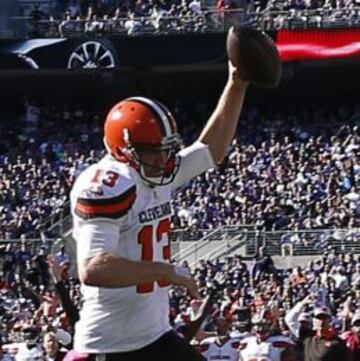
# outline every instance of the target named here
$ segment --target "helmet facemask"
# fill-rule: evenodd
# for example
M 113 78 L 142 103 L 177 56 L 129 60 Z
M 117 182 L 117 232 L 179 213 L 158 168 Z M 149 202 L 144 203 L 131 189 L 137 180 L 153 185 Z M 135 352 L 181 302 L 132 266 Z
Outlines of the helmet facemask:
M 262 341 L 266 340 L 271 334 L 273 334 L 276 329 L 276 322 L 275 315 L 270 310 L 264 309 L 259 312 L 253 316 L 252 321 L 252 327 L 253 331 L 256 335 L 259 340 Z
M 272 326 L 270 323 L 264 320 L 253 324 L 253 330 L 258 338 L 262 341 L 263 341 L 269 337 L 271 332 Z
M 176 134 L 161 145 L 130 145 L 124 153 L 125 154 L 131 155 L 131 161 L 138 171 L 141 178 L 147 183 L 152 186 L 160 186 L 169 184 L 173 181 L 179 169 L 180 163 L 180 158 L 177 153 L 180 149 L 180 137 Z

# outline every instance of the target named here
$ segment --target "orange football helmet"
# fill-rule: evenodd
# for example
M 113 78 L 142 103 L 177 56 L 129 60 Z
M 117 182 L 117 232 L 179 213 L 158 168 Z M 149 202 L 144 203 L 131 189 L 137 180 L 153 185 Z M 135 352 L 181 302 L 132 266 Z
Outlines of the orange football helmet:
M 177 154 L 180 148 L 180 138 L 177 132 L 177 127 L 174 118 L 170 112 L 163 104 L 145 97 L 133 97 L 124 100 L 116 104 L 107 115 L 104 127 L 104 140 L 107 150 L 119 161 L 128 163 L 137 170 L 142 178 L 151 185 L 163 185 L 168 184 L 174 179 L 179 167 L 180 160 Z M 167 152 L 166 163 L 160 167 L 147 163 L 142 158 L 142 154 L 147 151 L 150 152 Z M 157 177 L 151 177 L 147 176 L 144 167 L 156 168 L 161 176 Z

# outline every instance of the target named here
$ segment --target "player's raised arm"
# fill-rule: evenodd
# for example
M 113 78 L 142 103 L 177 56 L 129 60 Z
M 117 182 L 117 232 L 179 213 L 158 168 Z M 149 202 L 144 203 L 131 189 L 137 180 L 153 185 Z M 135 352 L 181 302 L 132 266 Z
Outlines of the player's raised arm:
M 200 141 L 208 145 L 211 154 L 216 164 L 220 163 L 226 154 L 229 145 L 234 135 L 240 115 L 245 97 L 247 87 L 249 82 L 245 81 L 240 78 L 238 69 L 229 62 L 229 73 L 227 82 L 222 94 L 215 109 L 204 128 L 199 138 Z
M 272 40 L 262 32 L 250 29 L 242 28 L 231 28 L 228 34 L 227 41 L 227 51 L 229 59 L 228 72 L 228 79 L 222 94 L 214 111 L 203 130 L 199 138 L 200 141 L 208 145 L 211 154 L 215 163 L 220 163 L 223 159 L 235 132 L 242 108 L 247 87 L 250 83 L 262 87 L 276 87 L 280 81 L 281 73 L 281 63 L 278 51 Z

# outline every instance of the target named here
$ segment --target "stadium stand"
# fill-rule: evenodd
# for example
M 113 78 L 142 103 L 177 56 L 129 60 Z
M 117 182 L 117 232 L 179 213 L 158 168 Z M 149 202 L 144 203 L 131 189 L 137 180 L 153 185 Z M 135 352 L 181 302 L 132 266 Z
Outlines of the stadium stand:
M 261 1 L 235 1 L 201 2 L 197 0 L 189 1 L 154 1 L 150 0 L 126 1 L 26 1 L 22 0 L 13 5 L 10 12 L 9 23 L 10 30 L 3 32 L 9 36 L 13 31 L 14 35 L 27 33 L 34 37 L 69 37 L 113 35 L 124 35 L 190 33 L 222 32 L 233 24 L 244 23 L 256 24 L 265 30 L 330 28 L 359 27 L 359 2 L 355 0 L 343 1 L 281 1 L 277 0 Z
M 346 228 L 353 229 L 359 228 L 360 202 L 359 188 L 360 174 L 360 139 L 357 109 L 309 109 L 299 113 L 297 108 L 281 112 L 274 109 L 267 111 L 249 110 L 244 116 L 243 127 L 229 152 L 225 167 L 207 173 L 190 183 L 178 193 L 173 204 L 173 230 L 214 229 L 224 226 L 237 226 L 245 224 L 254 224 L 265 230 L 306 230 Z M 67 212 L 68 193 L 75 178 L 84 168 L 96 161 L 103 150 L 99 135 L 102 131 L 100 118 L 96 111 L 92 114 L 85 113 L 78 109 L 63 109 L 43 108 L 27 103 L 21 116 L 14 121 L 2 123 L 1 186 L 2 190 L 1 209 L 1 238 L 9 239 L 22 237 L 37 238 L 50 216 L 55 218 L 52 223 Z M 284 243 L 293 243 L 297 245 L 314 244 L 303 239 L 282 237 Z M 177 110 L 178 115 L 196 113 L 193 108 Z M 195 131 L 191 128 L 187 132 L 185 126 L 185 138 Z M 203 109 L 207 104 L 196 104 L 194 108 Z M 54 127 L 62 130 L 56 134 L 51 131 Z M 13 146 L 16 142 L 19 146 L 15 152 Z
M 290 269 L 278 269 L 274 267 L 271 258 L 261 251 L 251 265 L 238 256 L 212 261 L 200 261 L 192 271 L 199 285 L 201 294 L 204 300 L 209 292 L 215 288 L 212 298 L 213 303 L 201 332 L 197 335 L 196 342 L 200 342 L 206 335 L 214 334 L 216 318 L 223 315 L 230 320 L 232 334 L 238 332 L 240 311 L 246 308 L 253 314 L 270 302 L 273 309 L 278 309 L 275 334 L 282 335 L 291 334 L 284 318 L 293 306 L 310 294 L 314 297 L 314 302 L 303 309 L 310 315 L 319 304 L 325 304 L 331 309 L 331 323 L 338 334 L 345 336 L 350 332 L 352 322 L 360 308 L 360 257 L 352 254 L 338 254 L 335 250 L 331 249 L 316 260 L 308 262 L 307 266 Z M 16 360 L 19 342 L 23 340 L 30 327 L 39 335 L 51 330 L 56 333 L 73 333 L 70 321 L 59 301 L 59 296 L 52 289 L 44 251 L 33 255 L 24 245 L 17 252 L 8 246 L 1 249 L 0 257 L 3 275 L 0 279 L 1 302 L 0 307 L 0 330 L 3 360 Z M 170 316 L 175 328 L 185 325 L 196 318 L 201 302 L 193 302 L 183 289 L 174 287 L 170 291 Z M 50 266 L 68 290 L 71 301 L 77 308 L 81 302 L 81 296 L 78 282 L 68 276 L 68 259 L 66 253 L 59 251 L 55 256 L 55 265 Z M 222 274 L 223 283 L 214 282 L 215 274 Z M 37 338 L 35 344 L 40 347 L 41 339 Z
M 76 176 L 86 167 L 94 162 L 98 157 L 93 149 L 100 149 L 98 134 L 100 130 L 97 120 L 99 119 L 94 113 L 93 117 L 79 109 L 70 114 L 67 109 L 62 109 L 40 108 L 33 104 L 27 103 L 21 116 L 13 121 L 2 123 L 2 137 L 1 144 L 2 148 L 1 163 L 1 238 L 9 239 L 18 238 L 24 235 L 30 238 L 38 238 L 45 229 L 68 212 L 68 201 L 69 191 Z M 59 126 L 62 131 L 53 135 L 52 126 Z M 72 120 L 76 120 L 77 126 L 70 123 L 70 115 Z M 18 144 L 18 149 L 14 149 L 13 144 Z M 74 139 L 82 139 L 81 144 Z
M 214 334 L 219 316 L 230 320 L 232 334 L 239 334 L 241 310 L 248 309 L 252 316 L 267 304 L 276 310 L 276 335 L 290 335 L 292 331 L 285 318 L 294 307 L 311 295 L 313 302 L 302 309 L 310 319 L 318 306 L 325 305 L 330 309 L 332 330 L 346 340 L 354 361 L 359 359 L 359 341 L 360 285 L 360 107 L 345 104 L 341 107 L 318 104 L 314 106 L 287 105 L 246 109 L 241 124 L 241 128 L 229 151 L 224 165 L 197 178 L 178 191 L 172 204 L 173 214 L 172 224 L 174 245 L 183 240 L 208 243 L 224 243 L 231 239 L 243 246 L 248 258 L 237 255 L 226 257 L 226 253 L 204 253 L 193 262 L 180 261 L 182 266 L 190 268 L 198 284 L 203 301 L 211 294 L 213 306 L 194 342 L 199 343 L 206 337 Z M 71 349 L 68 336 L 73 334 L 73 321 L 68 308 L 61 304 L 58 283 L 60 279 L 75 309 L 80 308 L 82 299 L 79 282 L 70 271 L 73 259 L 60 239 L 60 245 L 54 252 L 54 239 L 60 235 L 49 232 L 49 227 L 65 220 L 68 215 L 69 190 L 78 174 L 104 154 L 101 139 L 103 121 L 101 109 L 90 109 L 80 104 L 46 105 L 29 100 L 24 103 L 21 113 L 0 113 L 0 361 L 19 361 L 23 342 L 32 341 L 31 349 L 40 351 L 39 359 L 54 360 L 43 356 L 41 343 L 45 333 L 54 333 L 64 349 Z M 32 34 L 38 36 L 72 36 L 109 33 L 130 34 L 182 32 L 222 31 L 234 20 L 221 12 L 227 3 L 219 1 L 217 10 L 199 9 L 198 2 L 184 3 L 162 9 L 163 2 L 120 2 L 127 5 L 118 10 L 119 1 L 103 1 L 101 8 L 91 1 L 41 1 L 38 8 L 33 8 L 33 1 L 21 1 L 21 16 L 30 16 Z M 248 5 L 254 19 L 267 29 L 320 27 L 358 25 L 358 3 L 354 1 L 271 1 L 253 1 Z M 175 330 L 196 319 L 201 302 L 194 302 L 184 289 L 173 287 L 170 291 L 170 317 Z M 207 104 L 199 101 L 172 107 L 182 127 L 185 143 L 191 143 L 209 109 Z M 283 256 L 285 260 L 301 254 L 308 260 L 300 267 L 275 267 L 272 256 Z M 55 255 L 51 276 L 47 260 L 48 252 Z M 196 127 L 191 122 L 192 118 L 200 119 Z M 219 273 L 224 281 L 215 282 Z

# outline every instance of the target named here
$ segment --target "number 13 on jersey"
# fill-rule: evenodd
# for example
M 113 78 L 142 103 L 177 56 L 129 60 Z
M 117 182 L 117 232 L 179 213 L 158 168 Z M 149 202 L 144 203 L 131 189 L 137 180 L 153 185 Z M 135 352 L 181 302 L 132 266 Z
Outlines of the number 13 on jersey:
M 167 238 L 167 245 L 162 246 L 162 259 L 167 262 L 170 258 L 170 240 L 169 236 L 170 230 L 170 219 L 167 218 L 160 221 L 156 228 L 155 243 L 153 239 L 154 229 L 154 225 L 147 225 L 142 228 L 138 234 L 138 242 L 142 247 L 142 261 L 154 261 L 154 255 L 155 247 L 159 247 L 158 243 L 161 242 L 162 238 L 165 237 Z M 137 292 L 142 294 L 147 293 L 153 292 L 155 287 L 154 282 L 150 283 L 145 283 L 137 286 Z M 158 281 L 159 287 L 165 287 L 169 286 L 168 280 Z

